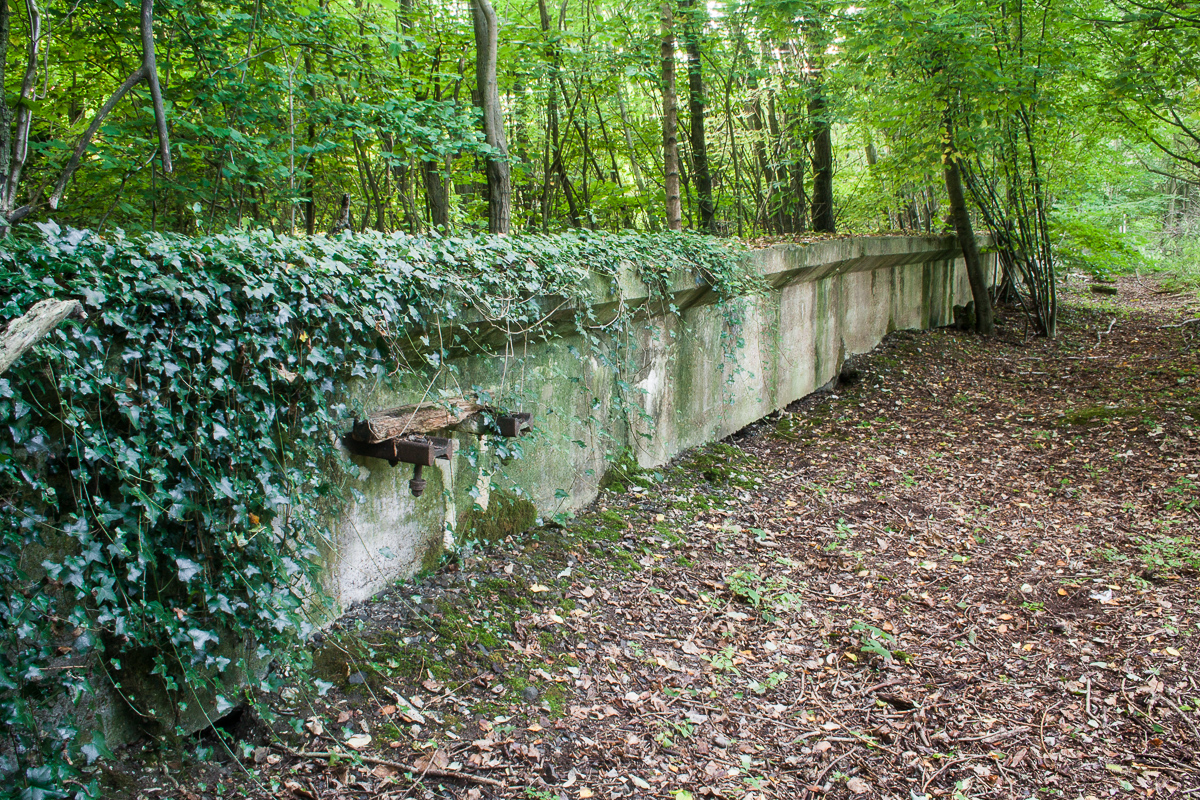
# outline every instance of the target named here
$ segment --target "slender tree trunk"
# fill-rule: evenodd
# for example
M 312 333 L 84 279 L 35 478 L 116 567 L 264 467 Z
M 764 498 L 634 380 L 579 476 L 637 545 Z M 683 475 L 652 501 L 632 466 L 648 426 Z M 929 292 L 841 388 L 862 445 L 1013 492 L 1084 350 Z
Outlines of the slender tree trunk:
M 627 108 L 619 82 L 615 90 L 619 113 L 622 123 L 624 137 L 635 181 L 641 194 L 646 195 L 646 184 L 636 156 L 636 152 Z
M 805 169 L 808 161 L 804 146 L 803 116 L 797 111 L 787 122 L 789 155 L 786 161 L 787 169 L 788 187 L 786 193 L 787 201 L 783 223 L 786 232 L 802 232 L 808 229 L 809 202 L 805 184 Z
M 315 112 L 317 97 L 316 85 L 313 79 L 313 64 L 311 50 L 306 50 L 304 56 L 305 72 L 308 77 L 309 89 L 308 93 L 310 102 L 309 115 L 309 122 L 307 126 L 307 143 L 309 150 L 308 165 L 302 193 L 305 203 L 304 207 L 305 233 L 310 236 L 314 235 L 316 230 L 315 179 L 317 168 L 317 157 L 313 149 L 316 143 L 316 126 L 312 116 Z
M 117 89 L 99 109 L 78 142 L 49 199 L 49 206 L 56 210 L 68 183 L 78 167 L 87 148 L 103 121 L 125 94 L 143 80 L 147 82 L 151 96 L 159 142 L 159 153 L 164 173 L 172 173 L 173 166 L 171 161 L 164 103 L 159 82 L 154 48 L 153 13 L 153 0 L 142 0 L 140 18 L 142 57 L 141 65 Z
M 943 167 L 946 186 L 957 237 L 962 250 L 975 307 L 976 329 L 980 334 L 991 335 L 994 331 L 994 313 L 977 243 L 963 191 L 957 156 L 951 140 L 948 136 L 943 152 Z
M 560 59 L 557 46 L 553 42 L 547 41 L 547 49 L 551 64 L 551 85 L 548 97 L 547 114 L 549 129 L 550 169 L 545 174 L 541 201 L 543 220 L 543 230 L 547 228 L 551 210 L 552 183 L 556 176 L 562 187 L 568 203 L 570 222 L 573 227 L 580 227 L 579 211 L 562 156 L 562 147 L 558 101 L 558 94 L 561 86 L 565 96 L 565 84 L 562 84 Z M 545 0 L 539 0 L 539 13 L 542 30 L 549 40 L 551 28 L 551 20 Z M 561 28 L 566 9 L 565 4 L 558 20 Z
M 511 184 L 508 151 L 498 90 L 497 69 L 498 47 L 498 19 L 490 0 L 471 0 L 477 56 L 476 65 L 476 77 L 486 142 L 495 152 L 487 158 L 486 168 L 489 214 L 489 229 L 491 233 L 506 234 L 510 231 L 511 211 Z
M 2 173 L 4 182 L 0 189 L 0 216 L 8 220 L 14 208 L 21 176 L 28 156 L 30 131 L 32 120 L 39 51 L 41 42 L 41 14 L 35 0 L 25 0 L 29 40 L 26 55 L 26 67 L 19 94 L 19 103 L 13 125 L 13 136 L 7 169 Z
M 836 229 L 833 198 L 833 158 L 831 128 L 826 99 L 820 74 L 814 78 L 813 94 L 808 105 L 809 116 L 813 126 L 813 174 L 812 227 L 813 231 L 833 233 Z
M 675 83 L 675 40 L 671 7 L 669 1 L 661 4 L 661 66 L 662 76 L 664 176 L 666 203 L 666 227 L 671 230 L 682 230 L 682 210 L 680 196 L 680 181 L 677 122 L 677 105 Z
M 692 172 L 696 185 L 701 229 L 707 232 L 715 232 L 715 206 L 712 194 L 712 181 L 709 168 L 705 132 L 705 109 L 706 105 L 702 71 L 700 38 L 703 28 L 705 5 L 697 6 L 695 0 L 683 0 L 685 47 L 687 54 L 687 65 L 689 96 L 690 145 L 692 153 Z
M 11 159 L 12 131 L 13 113 L 8 104 L 6 92 L 0 90 L 0 180 L 5 180 L 9 174 Z M 11 32 L 11 12 L 8 0 L 1 0 L 0 5 L 0 87 L 6 86 L 6 68 Z
M 790 226 L 787 221 L 790 216 L 787 212 L 788 202 L 782 191 L 787 168 L 783 160 L 784 146 L 781 127 L 778 117 L 777 100 L 775 94 L 772 90 L 768 95 L 767 114 L 768 127 L 771 143 L 771 161 L 774 166 L 773 179 L 767 193 L 767 203 L 769 219 L 773 218 L 772 228 L 777 233 L 790 232 Z
M 756 97 L 749 110 L 750 128 L 753 133 L 754 149 L 757 162 L 757 171 L 755 181 L 756 204 L 755 225 L 765 232 L 770 230 L 770 192 L 775 180 L 774 171 L 768 156 L 765 135 L 765 123 L 761 100 Z
M 448 232 L 451 224 L 448 186 L 444 175 L 445 163 L 432 160 L 422 161 L 422 173 L 430 223 L 435 228 L 441 228 L 443 232 Z

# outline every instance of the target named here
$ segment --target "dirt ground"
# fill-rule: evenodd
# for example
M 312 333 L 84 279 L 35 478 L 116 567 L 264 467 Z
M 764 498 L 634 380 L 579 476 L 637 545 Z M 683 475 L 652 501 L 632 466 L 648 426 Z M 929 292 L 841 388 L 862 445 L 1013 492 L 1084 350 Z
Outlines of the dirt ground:
M 279 716 L 231 724 L 232 755 L 213 738 L 197 743 L 200 764 L 171 759 L 147 766 L 129 796 L 320 798 L 818 798 L 1200 797 L 1200 596 L 1200 308 L 1193 297 L 1160 293 L 1149 279 L 1124 278 L 1115 297 L 1093 294 L 1078 278 L 1065 287 L 1059 339 L 1024 338 L 1021 317 L 1008 310 L 995 340 L 951 330 L 893 333 L 874 353 L 856 358 L 843 383 L 661 471 L 617 473 L 594 507 L 564 528 L 549 526 L 495 544 L 355 610 L 317 643 L 316 668 L 327 694 L 302 701 L 287 693 L 264 698 Z

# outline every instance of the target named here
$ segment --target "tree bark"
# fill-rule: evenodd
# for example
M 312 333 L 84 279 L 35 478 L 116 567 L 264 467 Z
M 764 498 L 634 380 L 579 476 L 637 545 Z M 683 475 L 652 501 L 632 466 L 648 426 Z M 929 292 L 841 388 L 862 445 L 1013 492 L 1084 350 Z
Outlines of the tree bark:
M 317 96 L 316 85 L 312 78 L 313 66 L 311 50 L 306 49 L 304 56 L 305 70 L 309 80 L 309 122 L 307 128 L 307 143 L 309 150 L 303 193 L 305 201 L 304 215 L 305 219 L 305 234 L 311 236 L 316 233 L 315 183 L 317 164 L 317 157 L 313 149 L 316 143 L 316 125 L 312 118 L 316 106 Z
M 946 186 L 957 237 L 962 250 L 975 307 L 976 329 L 980 334 L 991 335 L 994 331 L 994 312 L 973 228 L 963 192 L 960 172 L 956 153 L 948 134 L 943 153 L 943 167 Z
M 35 0 L 25 0 L 29 38 L 26 55 L 26 67 L 19 94 L 19 102 L 13 125 L 13 136 L 7 169 L 2 173 L 3 184 L 0 188 L 0 213 L 6 221 L 10 218 L 14 209 L 20 179 L 28 156 L 30 131 L 32 119 L 39 50 L 41 41 L 41 14 Z
M 497 69 L 498 49 L 498 18 L 489 0 L 471 0 L 477 54 L 476 77 L 486 142 L 495 152 L 488 156 L 486 167 L 489 214 L 489 229 L 490 233 L 507 234 L 510 228 L 511 214 L 511 184 L 508 152 L 498 91 Z
M 0 0 L 0 204 L 0 211 L 4 210 L 9 203 L 4 190 L 6 179 L 10 172 L 11 157 L 13 113 L 7 102 L 7 93 L 2 89 L 6 84 L 6 69 L 11 31 L 11 12 L 8 0 Z M 4 219 L 0 216 L 0 233 L 7 230 Z
M 631 166 L 640 195 L 644 197 L 646 193 L 646 184 L 637 157 L 627 109 L 620 83 L 618 83 L 616 89 L 616 97 L 620 117 L 622 124 L 623 134 Z M 649 221 L 651 229 L 653 227 L 652 216 Z
M 666 221 L 668 230 L 682 230 L 682 209 L 680 195 L 680 180 L 678 147 L 676 83 L 675 70 L 675 40 L 671 7 L 669 1 L 661 4 L 661 69 L 662 73 L 664 177 L 666 204 Z
M 813 94 L 809 103 L 808 109 L 813 128 L 813 193 L 811 205 L 812 221 L 812 229 L 817 232 L 833 233 L 836 229 L 833 196 L 833 161 L 831 128 L 826 98 L 819 73 L 814 80 Z
M 62 301 L 47 299 L 37 303 L 25 315 L 12 321 L 0 336 L 0 374 L 4 373 L 16 360 L 52 330 L 68 318 L 87 319 L 79 301 Z
M 703 27 L 705 5 L 696 6 L 695 0 L 683 0 L 685 47 L 687 55 L 687 65 L 689 96 L 689 127 L 693 166 L 691 171 L 695 178 L 700 220 L 700 228 L 707 232 L 715 232 L 715 207 L 712 194 L 712 181 L 708 163 L 705 133 L 705 97 L 702 71 L 700 37 Z
M 351 211 L 351 195 L 348 193 L 343 193 L 338 217 L 334 224 L 329 231 L 329 235 L 335 235 L 344 231 L 353 231 L 353 225 Z
M 429 160 L 422 162 L 422 172 L 429 215 L 431 225 L 437 228 L 441 228 L 443 233 L 448 232 L 451 224 L 448 186 L 444 174 L 444 162 Z

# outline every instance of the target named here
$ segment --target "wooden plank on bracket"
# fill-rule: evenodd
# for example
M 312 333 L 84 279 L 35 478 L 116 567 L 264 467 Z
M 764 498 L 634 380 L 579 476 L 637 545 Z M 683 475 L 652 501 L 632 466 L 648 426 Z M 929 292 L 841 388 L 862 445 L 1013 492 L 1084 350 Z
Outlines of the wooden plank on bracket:
M 473 415 L 485 410 L 484 406 L 464 398 L 453 398 L 446 401 L 424 403 L 385 410 L 371 414 L 366 420 L 357 421 L 350 435 L 355 440 L 367 443 L 376 443 L 403 436 L 427 433 L 452 427 L 461 423 Z

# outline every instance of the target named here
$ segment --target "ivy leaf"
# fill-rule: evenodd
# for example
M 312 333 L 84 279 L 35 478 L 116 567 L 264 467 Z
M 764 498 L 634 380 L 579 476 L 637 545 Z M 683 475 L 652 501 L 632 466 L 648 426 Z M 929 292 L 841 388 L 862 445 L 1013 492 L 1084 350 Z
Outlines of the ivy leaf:
M 192 641 L 193 646 L 196 651 L 203 651 L 209 642 L 215 643 L 219 643 L 219 637 L 212 632 L 197 628 L 192 628 L 187 632 Z
M 202 566 L 186 558 L 176 558 L 176 562 L 178 569 L 179 579 L 185 583 L 190 583 L 194 577 L 202 572 Z

